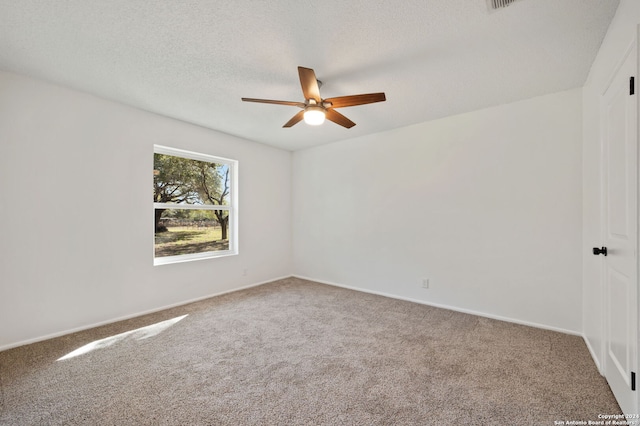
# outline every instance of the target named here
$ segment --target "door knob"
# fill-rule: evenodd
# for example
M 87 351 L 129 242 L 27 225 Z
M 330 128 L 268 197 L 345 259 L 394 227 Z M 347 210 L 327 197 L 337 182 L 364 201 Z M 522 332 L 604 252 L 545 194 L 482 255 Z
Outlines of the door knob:
M 598 255 L 603 254 L 601 255 L 607 256 L 607 247 L 604 247 L 600 248 L 594 247 L 593 249 L 593 253 L 594 255 Z

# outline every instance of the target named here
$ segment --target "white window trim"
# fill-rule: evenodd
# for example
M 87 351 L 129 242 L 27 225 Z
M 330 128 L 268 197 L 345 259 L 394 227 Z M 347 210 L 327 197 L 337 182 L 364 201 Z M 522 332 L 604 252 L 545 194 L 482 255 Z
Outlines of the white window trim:
M 154 145 L 154 154 L 162 154 L 196 160 L 229 165 L 230 184 L 229 205 L 187 204 L 153 203 L 153 211 L 158 208 L 171 209 L 222 210 L 229 211 L 229 227 L 228 231 L 229 241 L 229 249 L 227 250 L 206 252 L 173 256 L 155 257 L 155 241 L 152 239 L 152 250 L 154 262 L 154 266 L 186 262 L 205 259 L 233 256 L 239 254 L 238 233 L 238 161 L 231 159 L 193 152 L 176 148 L 158 145 Z

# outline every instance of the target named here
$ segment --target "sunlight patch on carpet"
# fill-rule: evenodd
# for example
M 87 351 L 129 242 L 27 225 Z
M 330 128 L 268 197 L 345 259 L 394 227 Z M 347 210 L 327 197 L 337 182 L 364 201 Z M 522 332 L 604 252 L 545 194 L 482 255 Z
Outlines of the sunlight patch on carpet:
M 188 316 L 187 314 L 147 326 L 94 341 L 83 346 L 58 359 L 57 361 L 67 360 L 90 352 L 95 350 L 109 347 L 129 337 L 138 340 L 146 339 L 157 335 Z

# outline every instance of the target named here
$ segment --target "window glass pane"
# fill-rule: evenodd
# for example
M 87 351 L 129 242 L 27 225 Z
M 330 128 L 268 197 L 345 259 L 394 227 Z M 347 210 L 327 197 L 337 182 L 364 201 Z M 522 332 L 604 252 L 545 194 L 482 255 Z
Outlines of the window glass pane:
M 229 205 L 230 189 L 230 169 L 228 164 L 222 164 L 179 157 L 164 154 L 154 153 L 154 203 L 209 205 Z
M 161 257 L 229 250 L 228 232 L 229 228 L 229 211 L 219 210 L 176 209 L 155 209 L 155 257 Z
M 238 254 L 236 209 L 237 193 L 232 192 L 237 188 L 238 161 L 164 146 L 154 145 L 153 189 L 155 217 L 154 230 L 154 264 L 158 265 L 216 257 Z

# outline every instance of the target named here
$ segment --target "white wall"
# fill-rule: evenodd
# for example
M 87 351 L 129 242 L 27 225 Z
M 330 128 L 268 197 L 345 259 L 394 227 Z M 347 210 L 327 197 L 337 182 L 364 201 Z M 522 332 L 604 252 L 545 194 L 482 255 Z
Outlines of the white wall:
M 592 352 L 593 356 L 600 369 L 604 349 L 602 345 L 603 297 L 600 281 L 601 273 L 601 258 L 592 255 L 587 249 L 602 245 L 601 231 L 600 200 L 600 97 L 606 89 L 613 74 L 636 35 L 636 27 L 640 22 L 640 0 L 621 0 L 619 7 L 593 64 L 587 81 L 583 89 L 583 131 L 584 135 L 583 154 L 583 238 L 585 247 L 583 265 L 583 328 L 586 340 Z
M 293 227 L 294 269 L 296 275 L 332 283 L 574 333 L 581 333 L 581 189 L 581 89 L 576 89 L 337 143 L 295 152 L 293 158 Z M 421 289 L 421 278 L 430 278 L 430 290 Z
M 291 269 L 291 208 L 290 191 L 291 153 L 240 139 L 13 74 L 0 72 L 0 252 L 0 350 L 43 337 L 290 275 Z M 240 254 L 236 256 L 153 267 L 153 210 L 151 193 L 154 144 L 160 144 L 239 160 Z

